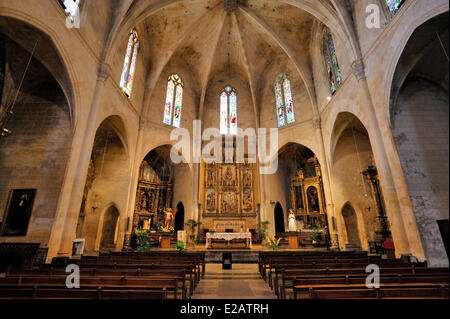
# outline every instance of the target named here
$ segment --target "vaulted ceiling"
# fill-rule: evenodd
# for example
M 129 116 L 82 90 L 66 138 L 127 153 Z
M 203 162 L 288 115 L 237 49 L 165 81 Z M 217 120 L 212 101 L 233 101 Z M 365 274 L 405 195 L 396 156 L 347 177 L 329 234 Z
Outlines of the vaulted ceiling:
M 202 0 L 164 0 L 158 1 L 138 0 L 128 1 L 129 8 L 122 6 L 123 12 L 119 27 L 114 28 L 117 32 L 136 27 L 141 31 L 140 38 L 144 57 L 150 67 L 149 78 L 146 88 L 152 90 L 166 65 L 173 59 L 181 59 L 191 71 L 200 98 L 199 115 L 201 116 L 209 81 L 217 75 L 223 73 L 232 73 L 248 81 L 254 105 L 257 105 L 259 93 L 263 85 L 263 74 L 275 60 L 283 60 L 293 64 L 303 81 L 313 104 L 315 97 L 310 58 L 310 43 L 314 22 L 317 20 L 331 27 L 340 26 L 334 29 L 339 34 L 345 34 L 345 29 L 341 27 L 340 19 L 333 2 L 342 2 L 338 0 Z

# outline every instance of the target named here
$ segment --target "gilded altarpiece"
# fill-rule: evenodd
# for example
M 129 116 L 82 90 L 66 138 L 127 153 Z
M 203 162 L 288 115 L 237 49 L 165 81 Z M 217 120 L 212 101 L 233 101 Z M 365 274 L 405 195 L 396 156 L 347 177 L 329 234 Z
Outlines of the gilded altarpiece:
M 324 197 L 323 186 L 320 165 L 315 157 L 308 160 L 302 168 L 298 170 L 290 180 L 291 206 L 296 214 L 298 220 L 302 222 L 305 229 L 307 225 L 318 224 L 322 227 L 326 226 L 326 207 Z
M 163 219 L 164 209 L 169 207 L 172 199 L 173 189 L 173 183 L 161 182 L 158 176 L 150 166 L 144 163 L 141 167 L 136 197 L 135 208 L 135 212 L 133 220 L 133 230 L 140 226 L 144 229 L 148 229 L 153 225 L 159 222 L 162 223 Z
M 213 228 L 214 223 L 224 218 L 240 218 L 245 221 L 248 227 L 255 227 L 257 207 L 256 199 L 258 193 L 256 175 L 256 165 L 251 163 L 239 163 L 235 164 L 217 163 L 211 164 L 203 164 L 203 192 L 201 200 L 203 208 L 204 228 Z

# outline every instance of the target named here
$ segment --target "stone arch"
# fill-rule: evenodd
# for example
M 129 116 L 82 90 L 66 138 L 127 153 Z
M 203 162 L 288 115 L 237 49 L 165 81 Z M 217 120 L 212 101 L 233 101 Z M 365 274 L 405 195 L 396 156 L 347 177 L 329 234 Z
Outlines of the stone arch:
M 105 211 L 103 215 L 103 219 L 101 229 L 100 245 L 100 249 L 106 249 L 110 250 L 115 248 L 116 246 L 118 231 L 120 213 L 115 205 L 110 205 Z
M 275 234 L 279 236 L 281 234 L 285 232 L 285 220 L 284 211 L 282 206 L 278 201 L 275 205 L 274 210 L 274 220 Z
M 102 230 L 104 225 L 105 213 L 112 205 L 119 211 L 125 211 L 128 199 L 128 192 L 124 192 L 128 187 L 128 182 L 130 171 L 129 158 L 126 145 L 126 135 L 124 123 L 119 116 L 109 116 L 101 122 L 97 129 L 93 144 L 89 166 L 85 184 L 85 189 L 78 219 L 77 233 L 77 237 L 85 238 L 86 242 L 86 251 L 98 251 L 102 244 Z M 123 233 L 126 223 L 120 220 L 126 218 L 120 215 L 118 224 L 120 227 L 119 233 Z M 116 239 L 116 244 L 121 242 Z M 122 248 L 117 245 L 116 248 Z
M 175 231 L 184 230 L 185 212 L 185 210 L 183 202 L 180 201 L 176 206 L 177 212 L 175 216 L 174 225 Z
M 36 189 L 36 196 L 26 237 L 8 238 L 4 240 L 32 241 L 46 245 L 50 238 L 52 223 L 55 219 L 57 207 L 56 201 L 62 189 L 73 136 L 74 127 L 72 89 L 68 73 L 55 44 L 50 35 L 34 24 L 22 21 L 20 17 L 14 16 L 13 11 L 0 11 L 0 35 L 3 75 L 0 83 L 1 89 L 0 124 L 11 133 L 0 138 L 0 207 L 7 207 L 8 195 L 13 189 Z
M 338 207 L 343 207 L 352 201 L 351 206 L 358 218 L 356 220 L 360 240 L 359 244 L 362 249 L 367 250 L 369 241 L 376 241 L 380 240 L 377 234 L 377 217 L 380 213 L 380 208 L 385 213 L 381 190 L 379 190 L 380 198 L 379 202 L 375 201 L 376 196 L 365 172 L 368 172 L 370 167 L 375 167 L 374 157 L 371 143 L 369 135 L 365 127 L 359 119 L 351 113 L 347 112 L 341 112 L 337 117 L 332 131 L 331 144 L 330 167 L 334 204 Z M 338 227 L 338 232 L 342 238 L 346 238 L 346 227 L 345 220 L 341 219 L 342 227 Z M 344 243 L 341 242 L 341 248 L 343 248 Z
M 448 53 L 448 11 L 425 22 L 416 28 L 409 38 L 398 61 L 393 77 L 389 110 L 389 117 L 396 148 L 405 179 L 409 197 L 411 202 L 425 254 L 429 265 L 447 267 L 448 263 L 444 242 L 444 237 L 440 232 L 438 220 L 448 220 L 449 202 L 448 161 L 449 157 L 448 136 L 449 132 L 448 117 L 449 113 L 448 86 L 449 73 L 447 67 L 448 63 L 442 45 Z M 435 35 L 440 34 L 440 39 Z
M 32 52 L 37 39 L 39 39 L 38 44 L 35 49 L 34 57 L 47 68 L 58 83 L 66 98 L 69 106 L 72 130 L 74 130 L 79 114 L 79 106 L 80 94 L 79 89 L 72 83 L 78 83 L 77 73 L 71 61 L 70 56 L 63 44 L 57 32 L 47 25 L 38 19 L 29 15 L 25 15 L 22 11 L 11 8 L 0 8 L 0 24 L 6 24 L 7 27 L 1 26 L 2 31 L 8 31 L 15 40 L 21 41 L 20 45 L 22 45 L 28 52 Z M 19 31 L 27 36 L 22 37 L 18 37 Z M 49 52 L 51 53 L 49 59 Z M 30 41 L 25 39 L 31 39 Z
M 390 107 L 392 99 L 392 86 L 394 81 L 394 77 L 401 57 L 409 40 L 418 27 L 424 24 L 428 21 L 444 13 L 449 11 L 449 4 L 446 0 L 422 14 L 419 8 L 415 9 L 415 6 L 408 7 L 412 14 L 414 13 L 419 15 L 416 19 L 411 19 L 410 15 L 404 15 L 408 19 L 402 23 L 401 31 L 397 32 L 391 42 L 398 43 L 391 52 L 391 59 L 383 70 L 387 70 L 384 74 L 385 76 L 383 82 L 385 86 L 383 90 L 384 94 L 384 111 L 383 109 L 384 116 L 388 123 L 390 123 Z M 417 10 L 419 13 L 412 11 Z
M 347 249 L 358 250 L 361 248 L 361 244 L 359 231 L 358 226 L 358 220 L 357 215 L 354 209 L 348 201 L 343 207 L 341 211 L 341 216 L 343 220 L 345 227 L 344 226 L 346 237 L 345 247 L 347 251 Z

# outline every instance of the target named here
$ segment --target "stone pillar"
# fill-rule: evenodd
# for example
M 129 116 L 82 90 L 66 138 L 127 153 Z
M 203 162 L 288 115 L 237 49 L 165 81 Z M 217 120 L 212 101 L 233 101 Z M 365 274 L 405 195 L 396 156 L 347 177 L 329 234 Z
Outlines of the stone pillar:
M 49 263 L 54 256 L 71 256 L 72 245 L 76 235 L 76 230 L 85 183 L 96 132 L 97 128 L 97 117 L 102 90 L 110 72 L 108 65 L 102 64 L 99 69 L 97 75 L 97 81 L 88 117 L 87 118 L 87 123 L 79 122 L 76 128 L 70 157 L 67 168 L 67 172 L 61 192 L 49 241 L 49 249 L 47 257 Z
M 140 119 L 139 122 L 138 134 L 135 151 L 135 154 L 131 155 L 130 163 L 132 163 L 130 171 L 130 181 L 128 193 L 128 203 L 126 212 L 125 217 L 125 223 L 129 220 L 128 229 L 125 224 L 125 226 L 124 230 L 123 245 L 124 248 L 129 248 L 130 240 L 133 228 L 133 223 L 135 210 L 136 200 L 136 195 L 138 184 L 140 170 L 141 160 L 140 156 L 142 147 L 144 131 L 145 124 L 144 120 Z
M 388 219 L 391 225 L 391 230 L 396 252 L 396 256 L 399 257 L 403 254 L 408 254 L 412 253 L 422 261 L 424 257 L 423 251 L 418 235 L 417 223 L 412 223 L 409 215 L 413 215 L 413 212 L 401 207 L 397 194 L 397 189 L 392 174 L 385 147 L 383 143 L 383 138 L 371 95 L 365 73 L 365 67 L 362 60 L 355 60 L 352 65 L 352 71 L 358 83 L 360 94 L 360 105 L 364 107 L 367 111 L 367 127 L 376 165 L 380 174 L 380 182 L 385 202 Z M 410 222 L 405 223 L 404 218 Z M 405 226 L 409 226 L 407 232 Z
M 330 249 L 338 249 L 338 236 L 337 231 L 332 228 L 333 223 L 332 220 L 333 216 L 336 220 L 335 214 L 330 182 L 329 173 L 329 167 L 326 155 L 323 137 L 322 130 L 321 120 L 318 116 L 313 118 L 313 127 L 315 131 L 316 136 L 316 140 L 319 147 L 319 154 L 316 155 L 322 161 L 320 162 L 321 168 L 322 180 L 324 189 L 326 205 L 328 224 L 328 228 L 330 237 L 331 245 Z

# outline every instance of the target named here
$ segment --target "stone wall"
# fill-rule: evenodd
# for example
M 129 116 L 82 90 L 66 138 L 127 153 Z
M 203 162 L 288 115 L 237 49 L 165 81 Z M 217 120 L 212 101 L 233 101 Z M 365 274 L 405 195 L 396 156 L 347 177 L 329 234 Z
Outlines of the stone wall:
M 448 93 L 430 82 L 420 79 L 412 79 L 404 86 L 397 101 L 393 123 L 393 132 L 401 161 L 422 240 L 429 263 L 434 266 L 448 266 L 448 260 L 436 220 L 449 219 L 449 126 Z

